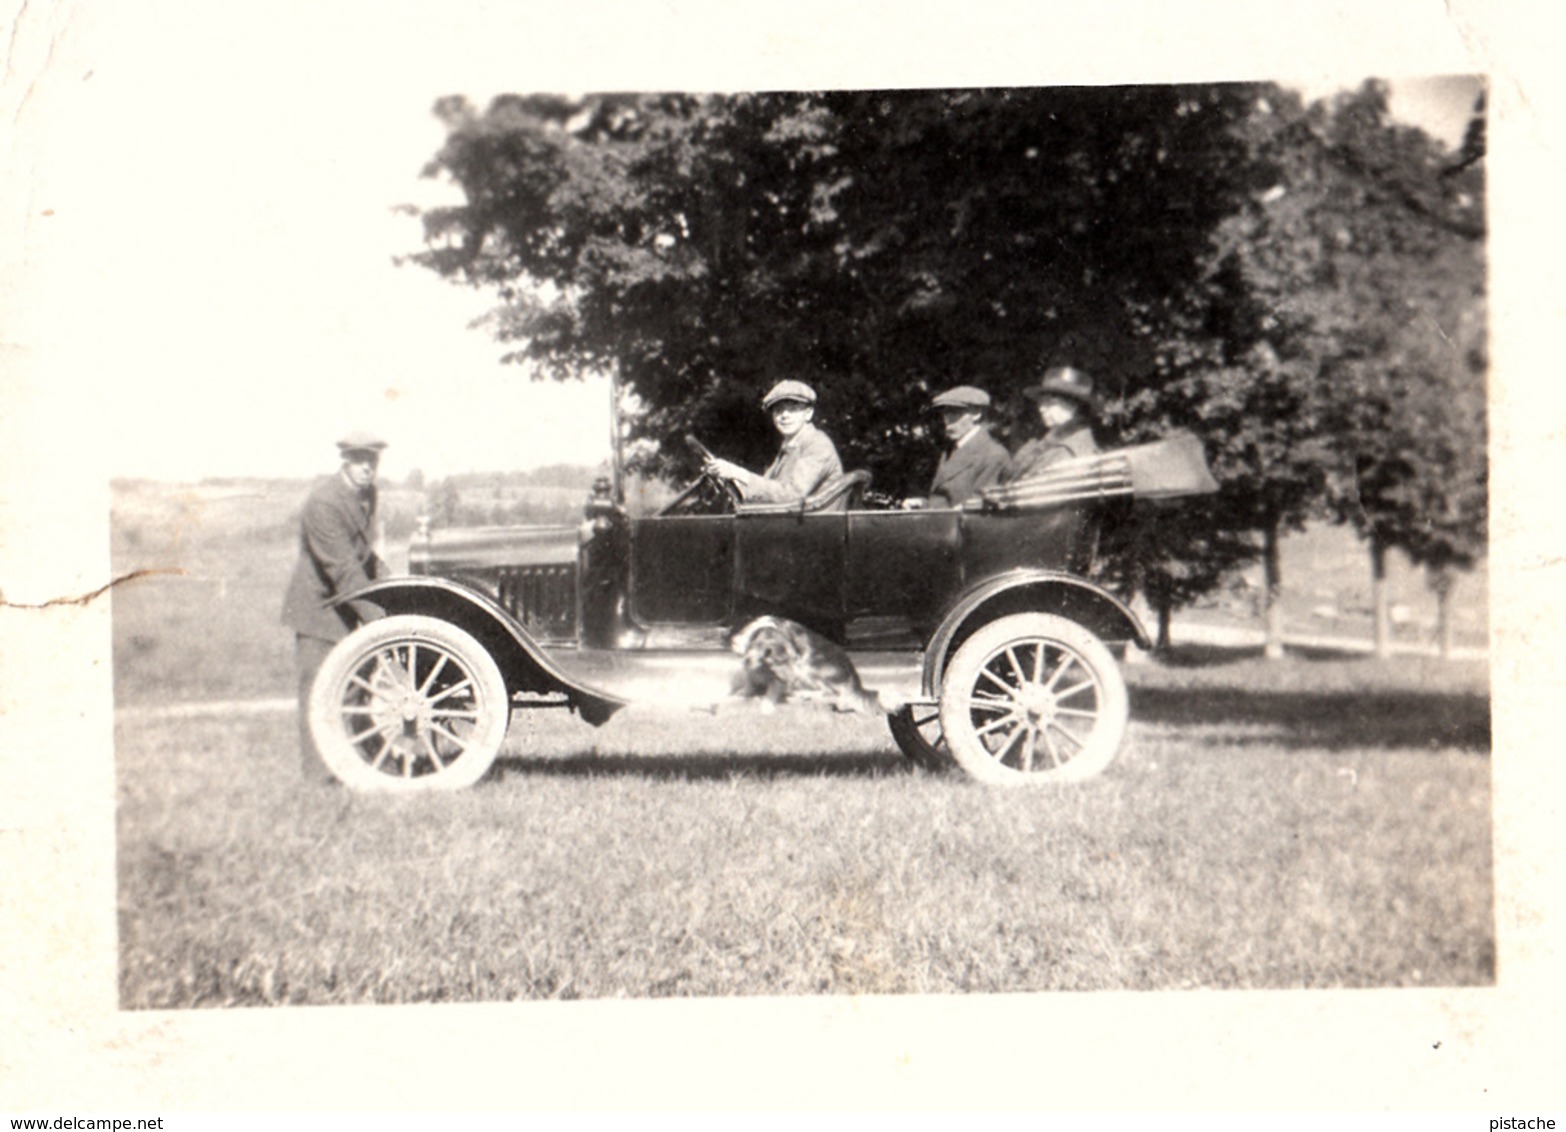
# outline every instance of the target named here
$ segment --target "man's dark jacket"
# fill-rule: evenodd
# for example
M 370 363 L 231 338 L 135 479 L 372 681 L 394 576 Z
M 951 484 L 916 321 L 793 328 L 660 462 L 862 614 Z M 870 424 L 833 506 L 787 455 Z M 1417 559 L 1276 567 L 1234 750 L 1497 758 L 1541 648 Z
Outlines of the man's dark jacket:
M 283 603 L 282 622 L 300 635 L 330 641 L 342 640 L 355 625 L 379 616 L 381 611 L 369 601 L 348 603 L 349 609 L 328 606 L 330 598 L 356 590 L 386 572 L 372 547 L 377 494 L 373 486 L 360 493 L 339 474 L 317 482 L 305 503 L 301 519 L 300 554 Z
M 991 436 L 987 430 L 981 427 L 969 439 L 958 445 L 942 459 L 935 472 L 929 493 L 931 506 L 953 507 L 979 494 L 982 489 L 996 484 L 1008 465 L 1010 457 L 1005 448 Z

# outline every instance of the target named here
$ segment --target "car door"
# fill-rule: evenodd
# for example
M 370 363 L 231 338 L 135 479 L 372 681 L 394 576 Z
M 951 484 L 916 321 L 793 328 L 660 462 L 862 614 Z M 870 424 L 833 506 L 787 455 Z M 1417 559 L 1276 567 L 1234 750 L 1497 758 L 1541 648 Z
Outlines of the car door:
M 735 518 L 731 515 L 709 516 L 656 516 L 631 521 L 630 604 L 632 617 L 644 625 L 727 626 L 733 615 L 735 564 Z
M 919 648 L 962 586 L 962 513 L 955 510 L 852 512 L 848 517 L 846 568 L 846 642 L 850 648 Z
M 769 509 L 761 512 L 741 512 L 735 520 L 737 550 L 735 611 L 738 620 L 761 613 L 775 614 L 795 619 L 833 638 L 840 638 L 844 606 L 845 551 L 848 513 L 842 511 L 807 513 Z

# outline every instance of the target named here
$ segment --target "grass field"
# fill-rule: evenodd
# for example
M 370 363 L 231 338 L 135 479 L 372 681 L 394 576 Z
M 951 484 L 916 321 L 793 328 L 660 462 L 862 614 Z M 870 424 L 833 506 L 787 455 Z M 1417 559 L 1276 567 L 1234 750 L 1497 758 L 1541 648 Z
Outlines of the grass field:
M 297 782 L 293 715 L 277 711 L 177 717 L 125 711 L 117 724 L 120 992 L 125 1008 L 702 995 L 991 992 L 1100 989 L 1368 987 L 1494 983 L 1488 676 L 1484 664 L 1300 654 L 1269 664 L 1246 652 L 1183 647 L 1170 662 L 1131 666 L 1133 728 L 1125 752 L 1100 779 L 1056 790 L 1013 794 L 908 770 L 880 720 L 792 708 L 770 717 L 628 710 L 597 731 L 559 712 L 518 713 L 496 773 L 469 792 L 406 800 L 363 797 Z M 122 586 L 114 595 L 116 698 L 123 706 L 288 693 L 290 655 L 275 613 L 289 564 L 287 500 L 201 499 L 169 521 L 167 499 L 116 497 L 116 571 L 177 563 L 187 574 Z
M 774 717 L 625 713 L 599 731 L 555 712 L 519 715 L 495 775 L 465 794 L 397 801 L 296 784 L 290 716 L 124 723 L 119 727 L 121 988 L 125 1007 L 696 995 L 1452 985 L 1494 981 L 1487 710 L 1482 671 L 1432 671 L 1435 662 L 1289 661 L 1282 666 L 1212 655 L 1187 667 L 1138 669 L 1129 748 L 1100 780 L 1051 792 L 1009 793 L 907 770 L 879 721 L 792 708 Z

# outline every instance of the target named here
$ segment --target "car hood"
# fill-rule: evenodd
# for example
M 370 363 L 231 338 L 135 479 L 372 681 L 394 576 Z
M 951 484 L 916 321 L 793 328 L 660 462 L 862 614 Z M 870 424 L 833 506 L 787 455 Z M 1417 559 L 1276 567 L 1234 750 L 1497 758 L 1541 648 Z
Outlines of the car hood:
M 533 566 L 574 565 L 578 556 L 579 530 L 575 525 L 552 527 L 488 527 L 433 531 L 427 539 L 415 539 L 410 546 L 409 559 L 411 572 L 446 575 L 504 567 L 512 568 Z

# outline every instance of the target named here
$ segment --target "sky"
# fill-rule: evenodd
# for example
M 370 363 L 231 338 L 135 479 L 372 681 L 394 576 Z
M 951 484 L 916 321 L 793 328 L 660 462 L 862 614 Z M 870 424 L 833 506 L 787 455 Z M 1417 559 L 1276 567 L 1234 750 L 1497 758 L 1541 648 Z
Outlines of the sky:
M 81 398 L 107 421 L 103 441 L 111 475 L 181 480 L 212 476 L 313 474 L 334 462 L 336 436 L 360 426 L 384 432 L 391 444 L 382 467 L 386 476 L 599 461 L 608 454 L 608 392 L 604 382 L 542 383 L 497 360 L 503 349 L 469 323 L 489 306 L 485 297 L 392 259 L 419 247 L 419 223 L 393 207 L 441 201 L 443 188 L 418 176 L 443 137 L 430 111 L 437 96 L 463 92 L 480 105 L 496 91 L 883 85 L 886 78 L 807 18 L 810 12 L 844 22 L 842 7 L 805 4 L 801 20 L 751 32 L 678 18 L 721 10 L 701 5 L 587 4 L 588 16 L 549 5 L 291 4 L 256 8 L 151 0 L 134 8 L 83 3 L 70 28 L 82 60 L 47 146 L 52 160 L 30 187 L 30 245 L 47 255 L 52 344 L 81 380 Z M 904 53 L 912 68 L 902 85 L 1093 81 L 1165 78 L 1292 78 L 1313 94 L 1412 64 L 1418 73 L 1471 68 L 1458 36 L 1438 24 L 1428 42 L 1400 30 L 1396 50 L 1361 58 L 1334 41 L 1325 56 L 1290 51 L 1285 68 L 1252 51 L 1245 70 L 1216 70 L 1197 52 L 1182 66 L 1155 49 L 1108 71 L 1082 71 L 1072 58 L 1037 59 L 996 50 L 1039 18 L 1002 5 L 979 5 L 963 26 L 991 55 Z M 1398 83 L 1395 110 L 1441 132 L 1461 131 L 1473 87 L 1418 81 Z M 732 49 L 689 55 L 697 26 L 729 38 Z M 874 23 L 847 30 L 880 34 Z

